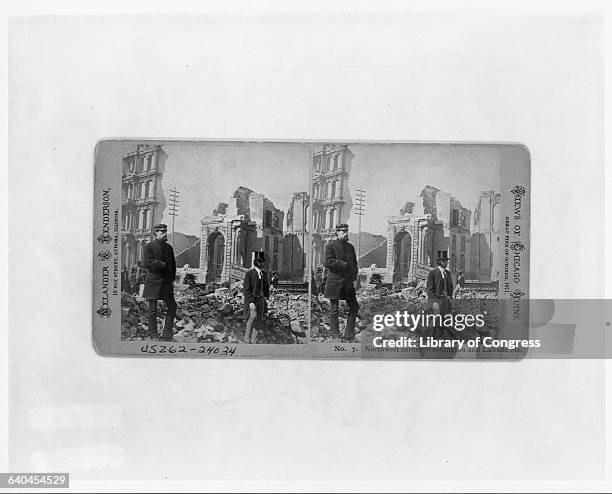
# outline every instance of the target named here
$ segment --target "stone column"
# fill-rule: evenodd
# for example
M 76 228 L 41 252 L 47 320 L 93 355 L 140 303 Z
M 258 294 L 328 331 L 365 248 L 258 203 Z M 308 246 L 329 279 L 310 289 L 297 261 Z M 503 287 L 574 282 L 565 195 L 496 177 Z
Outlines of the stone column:
M 231 221 L 226 221 L 224 231 L 223 233 L 225 238 L 224 251 L 223 267 L 221 275 L 222 280 L 228 279 L 229 275 L 229 264 L 233 262 L 233 258 L 232 254 L 234 249 L 235 237 Z
M 393 273 L 393 262 L 394 236 L 395 230 L 393 225 L 389 224 L 387 228 L 387 259 L 386 263 L 387 269 L 390 269 Z
M 208 228 L 204 226 L 201 227 L 200 244 L 200 268 L 202 271 L 205 280 L 208 273 L 208 261 L 207 257 L 208 251 L 208 243 L 207 245 L 208 237 Z

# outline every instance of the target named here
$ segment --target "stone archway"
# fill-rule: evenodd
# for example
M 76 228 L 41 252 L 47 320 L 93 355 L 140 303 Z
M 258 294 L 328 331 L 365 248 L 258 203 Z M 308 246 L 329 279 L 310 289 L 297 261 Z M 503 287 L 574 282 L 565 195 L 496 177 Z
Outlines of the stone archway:
M 403 281 L 407 281 L 410 272 L 412 251 L 412 239 L 409 233 L 405 231 L 400 231 L 395 235 L 394 242 L 394 254 L 393 259 L 394 263 L 393 280 L 397 282 Z
M 207 241 L 207 247 L 208 257 L 207 262 L 206 281 L 211 282 L 220 281 L 223 270 L 225 255 L 225 238 L 223 234 L 217 231 L 215 231 L 208 236 Z

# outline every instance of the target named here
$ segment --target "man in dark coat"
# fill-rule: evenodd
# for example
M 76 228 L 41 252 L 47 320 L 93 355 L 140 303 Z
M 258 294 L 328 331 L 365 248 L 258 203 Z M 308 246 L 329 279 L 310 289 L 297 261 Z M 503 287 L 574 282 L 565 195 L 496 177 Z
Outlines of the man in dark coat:
M 353 341 L 355 334 L 355 327 L 359 306 L 356 298 L 355 283 L 358 277 L 358 264 L 354 246 L 349 243 L 348 224 L 338 224 L 336 228 L 337 239 L 328 242 L 325 247 L 325 261 L 324 265 L 328 272 L 323 296 L 330 299 L 330 327 L 333 338 L 340 337 L 338 316 L 340 299 L 347 301 L 349 312 L 343 341 Z
M 450 302 L 453 292 L 453 284 L 451 274 L 447 268 L 448 264 L 448 256 L 446 251 L 439 251 L 437 259 L 438 266 L 431 270 L 428 275 L 426 288 L 429 299 L 432 303 L 432 307 L 435 314 L 439 314 L 443 316 L 451 312 Z
M 247 319 L 244 341 L 247 343 L 256 343 L 257 337 L 257 330 L 261 329 L 261 325 L 266 308 L 266 300 L 270 294 L 270 287 L 267 274 L 263 269 L 265 262 L 265 252 L 254 252 L 253 268 L 247 271 L 243 284 L 244 306 L 245 316 Z M 256 328 L 253 327 L 255 323 Z
M 167 225 L 159 224 L 154 227 L 155 238 L 144 246 L 144 266 L 147 270 L 144 285 L 143 298 L 148 299 L 149 307 L 148 323 L 150 337 L 154 339 L 158 338 L 157 325 L 157 301 L 162 300 L 166 303 L 167 313 L 163 333 L 159 340 L 164 341 L 173 341 L 173 325 L 177 307 L 174 297 L 173 286 L 176 274 L 176 267 L 173 249 L 167 242 Z

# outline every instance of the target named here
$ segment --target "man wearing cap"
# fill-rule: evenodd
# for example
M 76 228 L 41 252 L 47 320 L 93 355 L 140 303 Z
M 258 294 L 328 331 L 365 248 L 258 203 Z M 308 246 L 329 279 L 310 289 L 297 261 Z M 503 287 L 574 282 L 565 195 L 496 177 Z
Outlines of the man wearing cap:
M 328 242 L 325 247 L 325 267 L 328 271 L 324 294 L 325 297 L 330 299 L 330 327 L 332 334 L 332 338 L 340 337 L 338 316 L 340 299 L 347 301 L 349 312 L 343 341 L 352 341 L 355 335 L 355 325 L 359 307 L 356 297 L 355 285 L 358 275 L 358 264 L 354 246 L 349 243 L 348 224 L 337 224 L 336 229 L 337 239 Z
M 269 282 L 267 274 L 263 269 L 265 262 L 265 252 L 253 252 L 254 259 L 253 262 L 254 267 L 247 271 L 243 284 L 244 306 L 245 317 L 247 321 L 244 340 L 247 343 L 255 343 L 257 339 L 257 329 L 260 329 L 264 314 L 266 310 L 266 299 L 270 296 Z M 253 327 L 255 323 L 256 328 Z
M 446 251 L 438 251 L 437 262 L 438 266 L 430 271 L 427 280 L 426 288 L 428 296 L 432 304 L 435 313 L 443 315 L 450 313 L 450 302 L 453 292 L 453 284 L 450 271 L 447 269 L 448 263 L 448 255 Z
M 173 325 L 177 307 L 174 297 L 173 286 L 176 274 L 176 266 L 173 248 L 167 242 L 167 225 L 159 224 L 154 227 L 155 239 L 145 245 L 143 250 L 144 266 L 147 270 L 142 298 L 148 299 L 149 307 L 148 320 L 149 334 L 152 339 L 158 338 L 162 341 L 173 341 Z M 157 300 L 162 300 L 166 303 L 167 313 L 161 338 L 157 331 Z

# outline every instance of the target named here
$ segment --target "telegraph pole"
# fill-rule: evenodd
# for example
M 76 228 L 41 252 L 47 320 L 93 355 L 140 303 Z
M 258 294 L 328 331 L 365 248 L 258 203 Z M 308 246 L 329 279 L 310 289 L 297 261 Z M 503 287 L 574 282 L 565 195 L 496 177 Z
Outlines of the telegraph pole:
M 358 233 L 357 258 L 359 264 L 359 260 L 361 252 L 360 248 L 361 238 L 361 223 L 362 217 L 365 213 L 365 203 L 366 191 L 360 185 L 360 188 L 356 190 L 356 195 L 355 214 L 359 216 L 358 227 Z
M 169 215 L 172 216 L 172 245 L 175 246 L 175 217 L 178 216 L 179 208 L 178 210 L 179 198 L 178 200 L 179 192 L 174 188 L 169 190 L 169 194 L 170 198 L 169 203 Z

